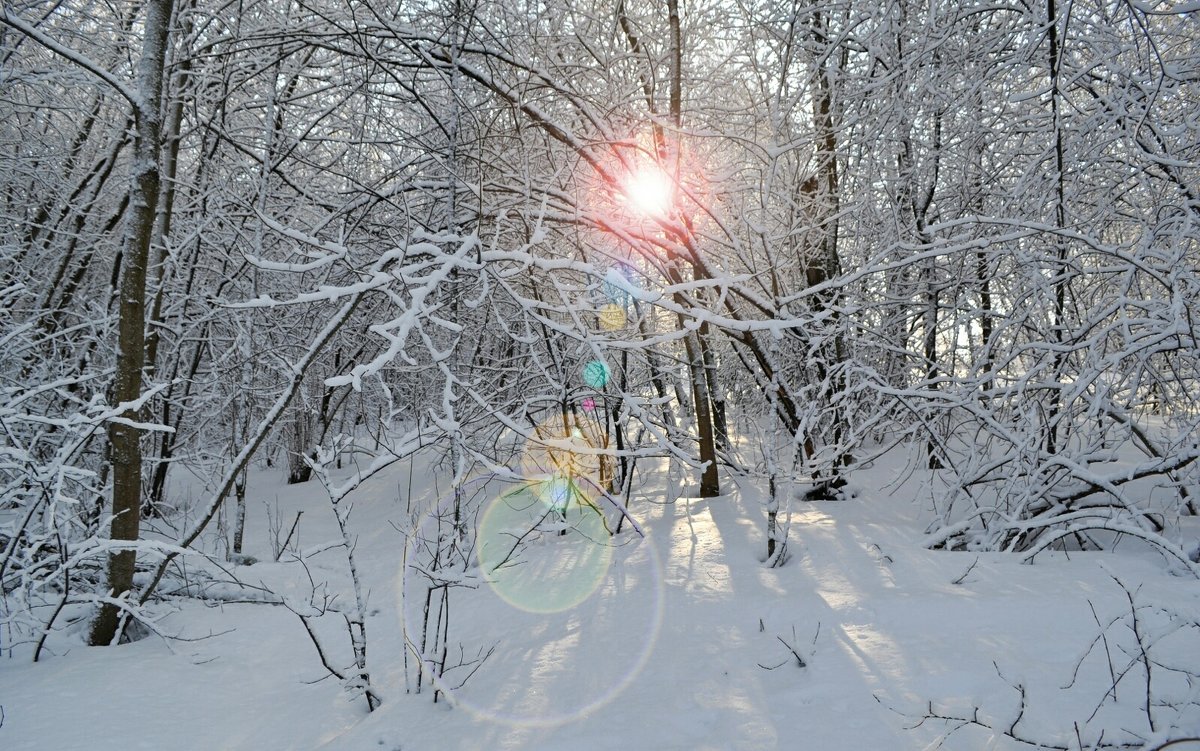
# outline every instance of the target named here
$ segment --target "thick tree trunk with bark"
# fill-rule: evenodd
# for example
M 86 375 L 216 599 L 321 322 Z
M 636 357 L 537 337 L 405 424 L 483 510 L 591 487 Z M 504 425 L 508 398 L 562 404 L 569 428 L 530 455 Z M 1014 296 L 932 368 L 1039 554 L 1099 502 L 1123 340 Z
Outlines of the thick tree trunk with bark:
M 159 107 L 163 88 L 163 71 L 173 0 L 147 0 L 142 56 L 139 63 L 137 93 L 140 99 L 135 105 L 135 142 L 132 167 L 131 210 L 124 248 L 119 294 L 118 355 L 112 398 L 117 403 L 135 402 L 142 394 L 142 373 L 145 362 L 145 302 L 147 265 L 160 189 L 159 159 L 161 131 Z M 109 427 L 113 484 L 111 540 L 131 543 L 139 539 L 142 461 L 138 410 L 129 410 Z M 123 598 L 132 587 L 137 552 L 131 549 L 109 553 L 107 590 L 110 598 Z M 106 601 L 92 625 L 89 640 L 92 645 L 111 644 L 118 633 L 121 610 L 115 602 Z
M 700 331 L 685 338 L 685 349 L 687 358 L 698 433 L 700 459 L 704 466 L 701 476 L 700 496 L 710 497 L 721 495 L 716 462 L 716 434 L 713 421 L 712 398 L 708 374 L 705 367 L 704 350 L 707 344 L 699 339 L 707 334 L 707 323 L 702 323 Z M 682 126 L 682 38 L 679 5 L 678 0 L 667 0 L 670 40 L 670 70 L 669 109 L 672 122 L 677 130 Z M 676 184 L 679 179 L 679 156 L 678 134 L 676 134 L 675 146 L 671 155 L 671 169 Z M 686 245 L 689 238 L 681 238 L 681 243 Z M 677 278 L 671 281 L 677 284 L 682 280 Z

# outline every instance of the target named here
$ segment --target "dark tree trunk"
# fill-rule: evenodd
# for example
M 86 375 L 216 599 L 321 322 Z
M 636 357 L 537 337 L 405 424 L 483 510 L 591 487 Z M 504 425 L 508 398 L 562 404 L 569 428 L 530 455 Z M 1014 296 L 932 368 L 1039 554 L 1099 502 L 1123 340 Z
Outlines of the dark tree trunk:
M 142 391 L 142 373 L 145 362 L 145 305 L 147 262 L 153 233 L 160 186 L 161 125 L 159 107 L 163 89 L 163 72 L 173 0 L 147 0 L 142 56 L 138 68 L 138 101 L 135 106 L 135 142 L 132 166 L 131 211 L 123 255 L 119 296 L 118 357 L 112 397 L 117 404 L 138 400 Z M 139 540 L 142 460 L 140 441 L 143 431 L 133 424 L 139 421 L 138 411 L 128 410 L 122 417 L 126 422 L 111 422 L 109 429 L 113 485 L 111 539 L 122 543 Z M 132 587 L 137 553 L 133 549 L 109 553 L 107 595 L 121 599 Z M 92 645 L 110 645 L 118 633 L 121 611 L 115 603 L 105 602 L 92 625 L 89 640 Z

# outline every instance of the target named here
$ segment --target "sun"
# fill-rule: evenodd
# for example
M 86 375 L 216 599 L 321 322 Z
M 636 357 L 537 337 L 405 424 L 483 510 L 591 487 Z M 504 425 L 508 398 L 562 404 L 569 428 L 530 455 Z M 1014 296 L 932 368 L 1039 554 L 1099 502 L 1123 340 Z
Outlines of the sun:
M 627 177 L 622 190 L 630 207 L 643 216 L 651 218 L 664 218 L 669 215 L 673 200 L 674 187 L 669 177 L 657 168 L 648 167 L 639 169 Z

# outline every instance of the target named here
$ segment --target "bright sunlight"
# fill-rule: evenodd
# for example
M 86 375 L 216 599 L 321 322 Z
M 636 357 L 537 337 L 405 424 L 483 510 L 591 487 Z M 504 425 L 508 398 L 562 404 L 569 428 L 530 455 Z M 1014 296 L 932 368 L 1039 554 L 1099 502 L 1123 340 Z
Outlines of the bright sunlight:
M 664 218 L 669 214 L 673 198 L 673 186 L 669 176 L 656 167 L 646 167 L 637 170 L 627 177 L 624 186 L 624 192 L 630 206 L 636 213 L 649 218 Z

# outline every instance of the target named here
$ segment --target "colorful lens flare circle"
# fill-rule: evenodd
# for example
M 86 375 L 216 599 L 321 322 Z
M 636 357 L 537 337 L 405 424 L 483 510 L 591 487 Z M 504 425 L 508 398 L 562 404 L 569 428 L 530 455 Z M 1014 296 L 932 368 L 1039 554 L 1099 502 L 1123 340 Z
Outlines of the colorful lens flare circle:
M 598 317 L 601 328 L 607 331 L 614 331 L 623 328 L 627 322 L 627 315 L 624 308 L 618 305 L 610 303 L 603 306 L 599 312 Z
M 592 420 L 577 419 L 570 411 L 556 414 L 538 423 L 526 440 L 521 456 L 521 475 L 529 481 L 542 481 L 552 477 L 571 478 L 578 482 L 585 479 L 592 485 L 599 488 L 600 478 L 600 446 L 604 443 L 599 428 Z
M 588 387 L 599 390 L 604 388 L 610 380 L 610 371 L 608 365 L 600 360 L 592 360 L 584 366 L 582 374 L 584 382 Z
M 499 496 L 490 502 L 481 519 L 476 550 L 481 575 L 493 592 L 513 608 L 532 613 L 546 614 L 559 613 L 576 607 L 591 597 L 605 578 L 612 560 L 613 550 L 608 522 L 599 505 L 590 499 L 583 485 L 567 478 L 549 478 L 539 482 L 529 482 Z
M 419 664 L 423 690 L 438 690 L 446 701 L 480 719 L 515 728 L 557 727 L 594 714 L 617 698 L 640 675 L 654 649 L 663 619 L 663 566 L 655 540 L 641 537 L 627 524 L 619 535 L 611 535 L 621 513 L 585 479 L 551 474 L 520 482 L 492 475 L 467 483 L 456 493 L 448 491 L 423 513 L 415 515 L 404 544 L 402 576 L 396 577 L 405 642 L 411 650 L 408 680 L 417 681 Z M 433 637 L 434 629 L 447 628 L 441 619 L 443 594 L 449 599 L 450 620 L 444 637 Z M 536 645 L 535 659 L 525 659 L 511 650 Z M 584 690 L 579 689 L 577 670 L 589 671 Z M 496 653 L 477 666 L 474 660 L 491 649 Z M 451 657 L 442 663 L 443 646 L 445 638 Z M 531 452 L 546 457 L 542 446 Z M 466 658 L 452 654 L 461 648 Z

